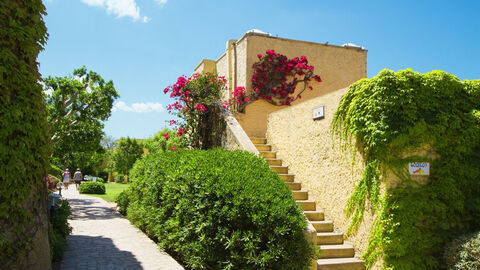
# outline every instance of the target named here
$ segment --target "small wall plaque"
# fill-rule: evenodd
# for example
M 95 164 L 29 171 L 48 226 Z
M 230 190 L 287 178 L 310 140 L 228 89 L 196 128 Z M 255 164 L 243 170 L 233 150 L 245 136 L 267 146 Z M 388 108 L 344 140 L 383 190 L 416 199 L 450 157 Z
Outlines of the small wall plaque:
M 324 118 L 324 106 L 320 106 L 313 109 L 313 120 L 319 120 Z
M 409 163 L 409 171 L 410 175 L 430 175 L 430 163 L 428 162 L 415 162 L 413 163 Z

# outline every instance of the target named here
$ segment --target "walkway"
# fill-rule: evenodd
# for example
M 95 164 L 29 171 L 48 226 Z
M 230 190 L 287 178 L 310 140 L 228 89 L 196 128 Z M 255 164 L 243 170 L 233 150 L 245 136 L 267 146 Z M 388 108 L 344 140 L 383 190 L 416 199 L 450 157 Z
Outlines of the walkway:
M 79 194 L 73 186 L 68 190 L 62 190 L 63 197 L 67 198 L 72 209 L 72 216 L 69 222 L 73 229 L 71 235 L 67 237 L 67 247 L 60 265 L 60 270 L 79 270 L 102 269 L 108 270 L 112 269 L 141 269 L 170 270 L 183 269 L 177 262 L 166 253 L 160 250 L 158 246 L 120 214 L 112 209 L 116 205 L 99 198 Z

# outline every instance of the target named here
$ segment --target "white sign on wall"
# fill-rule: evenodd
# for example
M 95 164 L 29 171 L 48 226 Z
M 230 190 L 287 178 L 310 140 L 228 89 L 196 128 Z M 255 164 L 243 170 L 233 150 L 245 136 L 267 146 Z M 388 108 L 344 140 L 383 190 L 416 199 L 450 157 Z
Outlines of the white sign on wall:
M 430 175 L 430 163 L 428 162 L 415 162 L 413 163 L 409 163 L 409 171 L 410 175 Z
M 320 106 L 313 109 L 313 120 L 323 119 L 324 117 L 324 106 Z

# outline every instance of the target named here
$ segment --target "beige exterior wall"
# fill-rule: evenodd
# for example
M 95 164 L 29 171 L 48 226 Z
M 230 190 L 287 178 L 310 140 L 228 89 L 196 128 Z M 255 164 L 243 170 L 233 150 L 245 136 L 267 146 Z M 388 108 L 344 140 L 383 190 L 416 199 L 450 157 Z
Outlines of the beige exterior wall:
M 295 175 L 295 181 L 302 182 L 302 188 L 310 192 L 309 197 L 317 202 L 317 208 L 324 209 L 326 219 L 334 221 L 335 230 L 346 232 L 350 221 L 346 218 L 343 211 L 347 200 L 352 193 L 357 182 L 360 178 L 363 167 L 362 157 L 356 152 L 356 162 L 353 166 L 351 157 L 342 153 L 337 139 L 333 138 L 330 133 L 330 125 L 341 98 L 346 93 L 347 87 L 284 109 L 271 113 L 268 117 L 267 141 L 277 153 L 277 158 L 282 159 L 284 165 L 288 166 L 291 173 Z M 373 221 L 373 214 L 367 211 L 356 233 L 346 238 L 345 240 L 353 243 L 358 254 L 362 254 L 368 243 L 368 239 Z M 321 105 L 325 105 L 325 118 L 321 120 L 312 120 L 312 109 Z
M 223 53 L 216 61 L 216 66 L 217 74 L 220 76 L 224 76 L 227 80 L 228 78 L 228 58 L 226 53 Z M 226 91 L 223 95 L 223 99 L 226 100 L 230 99 L 229 98 L 229 93 L 227 92 Z
M 208 73 L 206 72 L 215 73 L 216 71 L 216 61 L 212 60 L 204 59 L 195 67 L 194 72 L 195 73 Z
M 223 97 L 231 97 L 231 90 L 238 86 L 244 86 L 247 90 L 251 88 L 252 65 L 258 60 L 257 54 L 265 54 L 265 50 L 272 49 L 291 58 L 304 55 L 308 58 L 310 64 L 315 67 L 315 73 L 322 77 L 323 83 L 312 82 L 313 91 L 307 89 L 302 95 L 302 99 L 297 100 L 292 104 L 297 104 L 315 97 L 320 96 L 335 90 L 346 87 L 362 78 L 366 77 L 366 61 L 367 51 L 362 49 L 342 47 L 322 44 L 267 36 L 247 32 L 239 41 L 230 40 L 227 44 L 226 52 L 217 61 L 216 69 L 218 73 L 230 78 L 229 93 Z M 253 103 L 247 106 L 246 114 L 238 114 L 236 117 L 249 136 L 264 137 L 266 130 L 266 116 L 269 112 L 280 110 L 265 103 Z M 227 60 L 230 55 L 231 59 Z

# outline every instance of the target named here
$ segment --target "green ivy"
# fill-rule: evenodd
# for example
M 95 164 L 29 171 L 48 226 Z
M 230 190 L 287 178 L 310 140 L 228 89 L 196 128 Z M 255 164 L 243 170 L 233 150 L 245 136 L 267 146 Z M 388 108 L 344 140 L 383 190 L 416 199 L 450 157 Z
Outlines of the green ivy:
M 0 265 L 6 269 L 16 269 L 20 261 L 24 259 L 31 246 L 31 241 L 37 230 L 35 221 L 46 215 L 45 203 L 46 187 L 42 179 L 47 173 L 50 151 L 45 104 L 43 103 L 42 90 L 36 59 L 46 42 L 47 37 L 46 28 L 42 16 L 46 14 L 41 0 L 12 0 L 8 1 L 0 1 L 0 175 Z
M 343 149 L 358 149 L 365 159 L 365 170 L 346 206 L 346 214 L 353 218 L 348 232 L 353 233 L 361 221 L 368 201 L 371 207 L 377 214 L 366 251 L 362 256 L 369 268 L 378 258 L 383 257 L 385 269 L 438 269 L 443 245 L 459 230 L 478 230 L 480 222 L 480 80 L 468 81 L 460 81 L 453 75 L 440 71 L 434 71 L 424 74 L 407 69 L 397 72 L 384 70 L 372 79 L 363 79 L 352 85 L 341 101 L 332 124 L 332 131 L 342 139 Z M 408 173 L 407 164 L 413 161 L 429 161 L 432 165 L 428 184 L 421 185 L 412 180 Z M 388 170 L 402 180 L 398 187 L 387 189 L 382 196 L 379 190 L 380 182 Z M 425 147 L 432 148 L 436 157 L 405 157 L 410 151 Z

